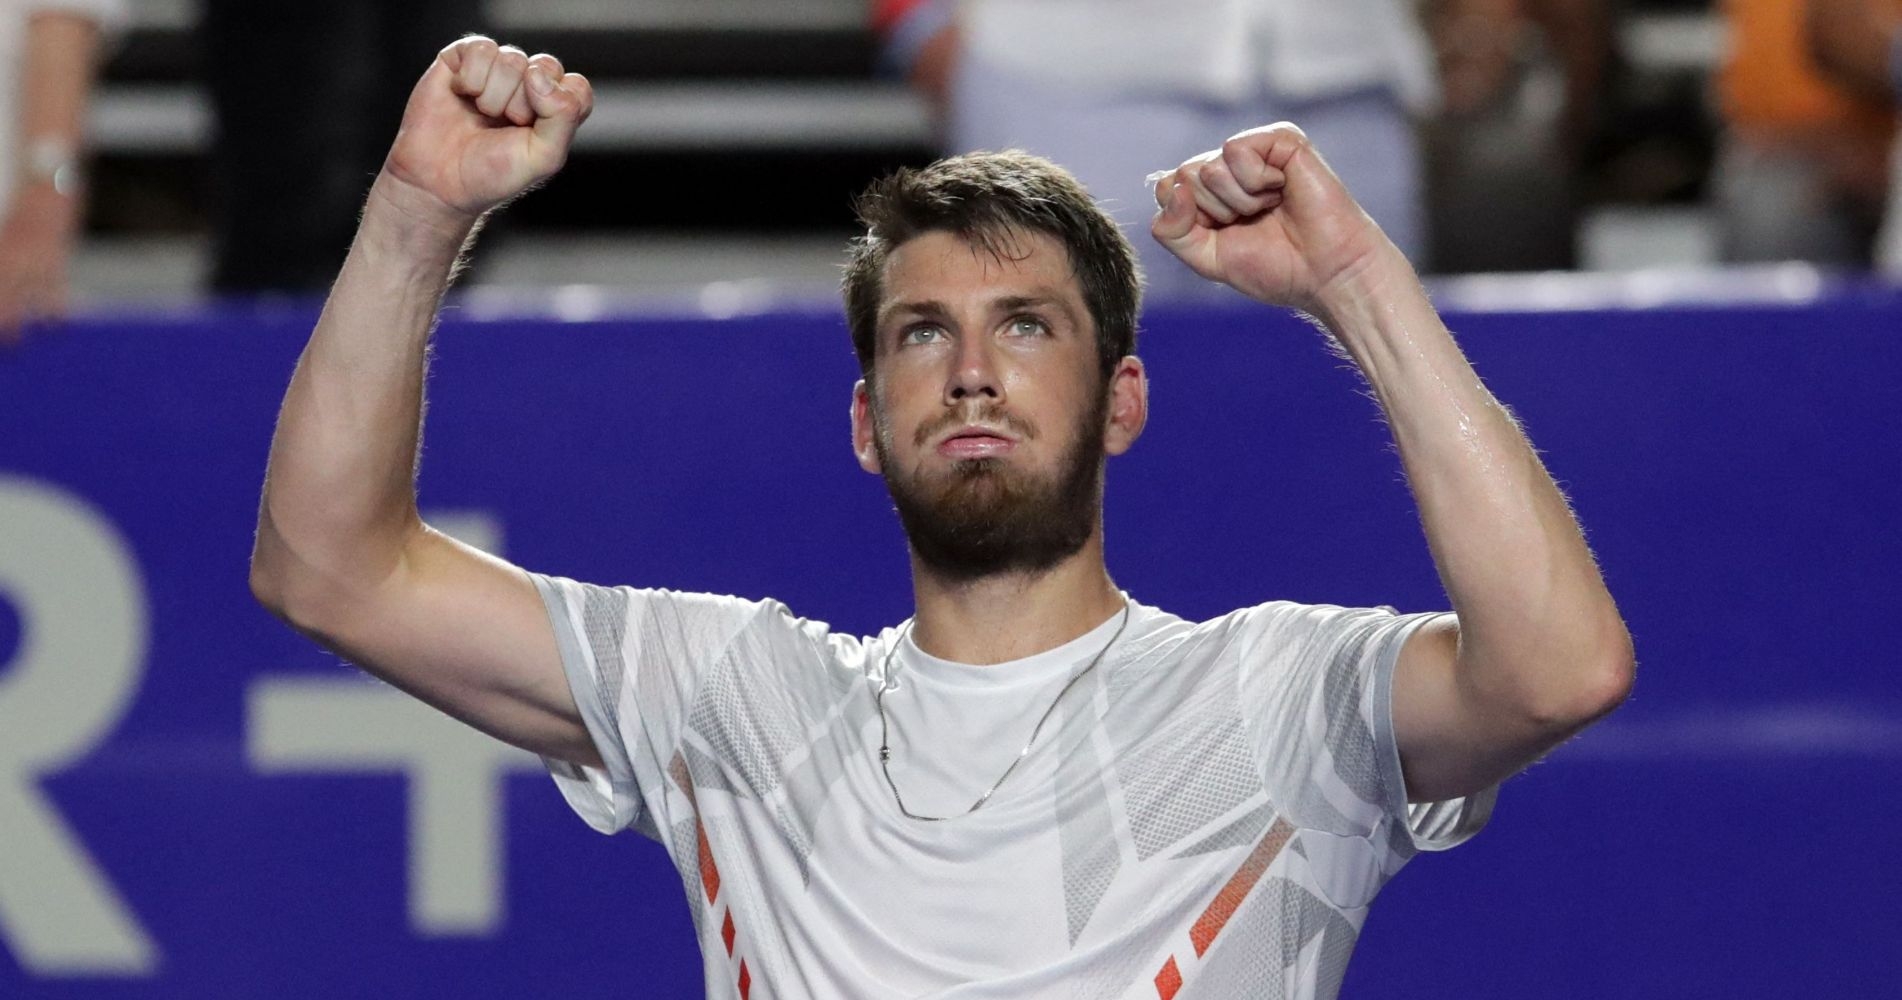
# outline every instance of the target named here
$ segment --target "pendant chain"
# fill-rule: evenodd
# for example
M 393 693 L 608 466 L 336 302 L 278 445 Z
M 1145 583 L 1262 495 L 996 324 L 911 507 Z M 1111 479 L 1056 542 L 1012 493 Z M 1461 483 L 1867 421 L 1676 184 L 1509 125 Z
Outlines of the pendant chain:
M 958 818 L 973 813 L 986 804 L 1028 754 L 1034 745 L 1044 725 L 1057 706 L 1080 679 L 1095 669 L 1124 632 L 1130 618 L 1130 606 L 1125 598 L 1121 621 L 1111 638 L 1083 669 L 1071 677 L 1039 718 L 1028 740 L 1015 758 L 991 787 L 980 796 L 966 812 L 957 816 L 929 816 L 912 813 L 907 807 L 889 769 L 891 754 L 889 724 L 882 702 L 886 692 L 891 689 L 891 665 L 896 652 L 910 633 L 913 621 L 909 621 L 884 658 L 880 687 L 874 695 L 881 726 L 881 745 L 878 752 L 881 769 L 900 812 L 909 819 L 935 822 Z

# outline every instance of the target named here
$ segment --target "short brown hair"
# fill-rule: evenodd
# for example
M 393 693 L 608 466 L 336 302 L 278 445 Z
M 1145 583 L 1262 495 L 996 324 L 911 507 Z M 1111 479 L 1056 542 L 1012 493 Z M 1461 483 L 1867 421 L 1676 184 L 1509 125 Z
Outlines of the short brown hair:
M 1013 150 L 999 153 L 980 152 L 943 159 L 921 169 L 903 168 L 873 183 L 856 199 L 855 210 L 866 231 L 851 243 L 841 290 L 861 373 L 870 376 L 874 362 L 877 314 L 881 303 L 883 269 L 893 249 L 928 232 L 949 232 L 1001 259 L 1009 254 L 1013 234 L 1040 232 L 1057 240 L 1065 249 L 1096 330 L 1100 375 L 1106 381 L 1121 357 L 1134 353 L 1142 280 L 1134 249 L 1115 222 L 1098 206 L 1072 174 L 1044 158 Z

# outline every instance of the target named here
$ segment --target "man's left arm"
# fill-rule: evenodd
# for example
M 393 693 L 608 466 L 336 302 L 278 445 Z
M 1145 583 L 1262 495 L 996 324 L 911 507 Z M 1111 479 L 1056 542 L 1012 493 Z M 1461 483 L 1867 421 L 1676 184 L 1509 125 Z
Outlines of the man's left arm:
M 1297 128 L 1281 125 L 1246 132 L 1162 179 L 1154 234 L 1198 272 L 1266 302 L 1299 308 L 1320 320 L 1371 385 L 1393 431 L 1435 563 L 1459 622 L 1418 630 L 1401 651 L 1393 683 L 1393 718 L 1410 800 L 1431 801 L 1475 793 L 1508 777 L 1619 704 L 1629 690 L 1634 668 L 1630 638 L 1568 505 L 1509 411 L 1485 388 L 1429 302 L 1411 266 L 1362 211 Z

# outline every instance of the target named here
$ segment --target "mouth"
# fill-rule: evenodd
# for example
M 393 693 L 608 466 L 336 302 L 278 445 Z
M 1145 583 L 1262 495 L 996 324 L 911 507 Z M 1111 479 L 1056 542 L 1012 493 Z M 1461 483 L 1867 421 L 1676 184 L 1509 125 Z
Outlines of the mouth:
M 958 430 L 941 440 L 936 449 L 939 454 L 949 459 L 958 460 L 1001 456 L 1013 450 L 1017 443 L 1016 439 L 998 430 L 974 426 Z

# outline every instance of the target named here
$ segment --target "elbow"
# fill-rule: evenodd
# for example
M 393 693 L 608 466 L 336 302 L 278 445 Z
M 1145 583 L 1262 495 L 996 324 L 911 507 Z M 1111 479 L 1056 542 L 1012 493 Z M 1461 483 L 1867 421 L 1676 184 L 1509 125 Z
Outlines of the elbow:
M 269 553 L 269 542 L 260 534 L 254 545 L 249 567 L 248 583 L 251 594 L 258 603 L 275 616 L 285 618 L 285 587 L 282 577 Z
M 248 580 L 251 593 L 260 605 L 296 630 L 320 638 L 328 633 L 327 625 L 355 612 L 403 568 L 408 538 L 399 535 L 395 540 L 358 536 L 344 543 L 304 544 L 291 541 L 268 518 L 260 522 L 251 557 Z
M 311 564 L 299 560 L 279 538 L 261 532 L 255 545 L 249 568 L 248 585 L 253 598 L 275 617 L 300 633 L 321 637 L 325 620 L 331 613 L 328 609 L 342 598 L 335 582 Z
M 1620 707 L 1630 696 L 1635 680 L 1635 657 L 1627 638 L 1621 651 L 1605 658 L 1590 675 L 1591 680 L 1585 687 L 1580 706 L 1582 723 L 1594 722 Z
M 254 555 L 249 572 L 249 588 L 254 599 L 269 613 L 295 630 L 308 634 L 314 632 L 308 597 L 299 595 L 299 590 L 289 575 L 269 562 Z
M 1542 729 L 1570 732 L 1577 731 L 1613 712 L 1629 698 L 1635 681 L 1635 652 L 1628 632 L 1621 626 L 1568 664 L 1563 684 L 1557 684 L 1556 696 L 1542 703 L 1533 714 Z
M 254 556 L 251 566 L 248 581 L 250 591 L 255 601 L 276 616 L 283 617 L 283 588 L 274 575 L 262 568 Z

